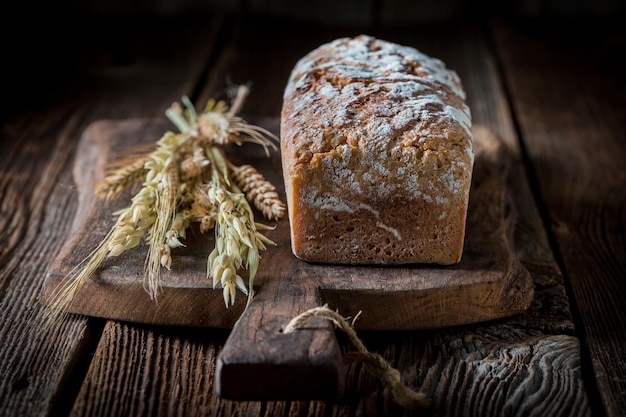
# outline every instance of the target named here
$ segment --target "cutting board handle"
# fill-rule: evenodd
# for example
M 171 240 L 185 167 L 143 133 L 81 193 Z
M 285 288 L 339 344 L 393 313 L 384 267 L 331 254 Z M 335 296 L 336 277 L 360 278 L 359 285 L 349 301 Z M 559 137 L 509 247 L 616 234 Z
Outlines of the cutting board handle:
M 273 400 L 335 399 L 343 396 L 345 384 L 345 371 L 340 348 L 332 325 L 327 321 L 319 318 L 310 320 L 304 326 L 289 334 L 283 333 L 283 329 L 292 318 L 320 303 L 319 290 L 309 277 L 296 271 L 287 278 L 268 277 L 234 327 L 217 360 L 216 385 L 217 393 L 223 398 L 233 400 Z

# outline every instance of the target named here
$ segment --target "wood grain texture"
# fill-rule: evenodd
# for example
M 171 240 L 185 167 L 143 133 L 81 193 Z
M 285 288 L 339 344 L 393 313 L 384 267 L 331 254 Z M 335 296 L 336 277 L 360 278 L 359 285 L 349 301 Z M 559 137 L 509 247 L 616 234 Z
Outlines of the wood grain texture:
M 303 311 L 298 296 L 315 298 L 308 308 L 325 303 L 347 315 L 355 316 L 361 310 L 358 328 L 388 330 L 451 326 L 515 315 L 527 309 L 533 297 L 532 278 L 517 259 L 513 249 L 512 234 L 518 216 L 506 185 L 511 162 L 501 141 L 487 129 L 477 127 L 475 145 L 476 156 L 468 215 L 464 256 L 460 263 L 447 267 L 432 265 L 415 265 L 392 267 L 368 267 L 311 264 L 295 258 L 291 251 L 288 219 L 281 219 L 267 236 L 276 243 L 263 252 L 256 282 L 258 290 L 280 292 L 281 297 L 271 294 L 276 310 L 281 299 L 285 301 L 284 321 Z M 242 313 L 243 295 L 234 308 L 224 309 L 221 289 L 213 289 L 211 280 L 206 278 L 206 259 L 214 243 L 213 233 L 201 234 L 196 229 L 185 242 L 186 246 L 174 252 L 172 269 L 163 271 L 161 282 L 163 293 L 156 302 L 150 299 L 144 288 L 146 246 L 141 245 L 119 257 L 109 259 L 77 294 L 70 308 L 70 312 L 126 321 L 154 324 L 217 327 L 231 327 Z M 114 222 L 111 213 L 128 205 L 132 196 L 132 190 L 109 202 L 94 192 L 108 167 L 135 146 L 153 143 L 171 128 L 164 120 L 126 120 L 94 122 L 86 131 L 77 152 L 74 168 L 74 176 L 79 194 L 79 204 L 71 234 L 64 248 L 50 268 L 43 294 L 51 294 L 69 272 L 83 261 L 108 232 Z M 237 165 L 251 163 L 274 185 L 285 201 L 279 153 L 273 152 L 268 159 L 257 146 L 227 148 L 230 160 Z M 278 125 L 275 119 L 262 126 L 273 130 Z M 295 285 L 272 284 L 292 280 Z M 264 302 L 260 296 L 252 300 L 254 304 Z M 259 323 L 269 318 L 267 311 Z
M 344 394 L 344 373 L 341 352 L 331 323 L 321 320 L 310 320 L 302 330 L 289 334 L 282 333 L 282 328 L 296 315 L 320 304 L 315 280 L 309 280 L 297 273 L 285 275 L 278 273 L 291 270 L 289 265 L 283 269 L 279 267 L 272 275 L 272 279 L 266 279 L 252 302 L 235 325 L 218 358 L 216 373 L 216 391 L 220 397 L 232 400 L 335 400 Z M 274 257 L 280 266 L 281 257 Z
M 278 333 L 282 325 L 306 309 L 325 303 L 347 315 L 362 313 L 357 327 L 380 330 L 437 327 L 464 324 L 518 314 L 527 308 L 533 296 L 531 277 L 515 258 L 510 237 L 516 221 L 515 208 L 508 203 L 506 184 L 510 162 L 498 138 L 485 128 L 476 130 L 476 157 L 469 213 L 465 256 L 460 264 L 450 267 L 421 266 L 382 268 L 313 265 L 297 260 L 290 251 L 288 223 L 282 220 L 270 237 L 278 244 L 263 254 L 257 282 L 257 294 L 248 311 L 240 318 L 218 363 L 218 391 L 223 397 L 233 399 L 258 399 L 335 398 L 344 391 L 341 359 L 332 330 L 326 323 L 289 336 Z M 199 236 L 175 255 L 173 270 L 162 273 L 162 293 L 157 302 L 149 298 L 143 286 L 145 248 L 137 248 L 126 256 L 113 259 L 82 287 L 71 308 L 71 312 L 125 321 L 169 325 L 229 327 L 240 317 L 243 303 L 228 309 L 223 308 L 221 291 L 213 288 L 205 276 L 205 263 L 213 238 Z M 50 270 L 44 292 L 52 292 L 66 274 L 91 252 L 94 245 L 104 237 L 111 226 L 110 214 L 123 206 L 129 195 L 109 203 L 95 194 L 95 184 L 100 182 L 108 164 L 121 157 L 134 146 L 152 142 L 170 128 L 164 121 L 149 119 L 94 123 L 86 131 L 77 151 L 74 176 L 79 192 L 79 204 L 71 237 Z M 279 154 L 256 167 L 282 191 Z M 255 149 L 244 147 L 230 151 L 235 164 L 249 163 Z
M 536 291 L 532 307 L 524 313 L 513 318 L 516 324 L 548 333 L 559 332 L 573 333 L 572 318 L 561 272 L 552 254 L 544 226 L 531 190 L 511 112 L 501 81 L 496 61 L 483 34 L 477 26 L 466 25 L 458 28 L 454 31 L 434 28 L 428 37 L 418 33 L 411 36 L 394 34 L 388 35 L 391 40 L 413 46 L 433 56 L 441 58 L 451 68 L 459 74 L 467 94 L 467 103 L 471 110 L 473 123 L 489 128 L 504 142 L 504 152 L 512 161 L 508 186 L 512 191 L 513 204 L 518 212 L 518 216 L 514 233 L 515 248 L 522 263 L 532 273 Z M 463 37 L 463 42 L 456 42 L 455 37 Z
M 332 415 L 396 415 L 547 416 L 589 416 L 587 400 L 580 385 L 579 343 L 575 337 L 565 335 L 531 336 L 518 329 L 504 327 L 500 324 L 442 331 L 399 333 L 386 333 L 383 340 L 378 332 L 363 333 L 361 337 L 369 348 L 379 352 L 401 370 L 403 380 L 409 384 L 425 390 L 435 401 L 430 409 L 418 412 L 409 412 L 398 407 L 383 392 L 378 381 L 369 376 L 357 363 L 346 368 L 347 390 L 343 397 L 335 401 L 230 401 L 219 397 L 214 390 L 215 358 L 219 352 L 212 350 L 223 342 L 226 333 L 206 332 L 200 329 L 186 330 L 159 329 L 109 322 L 72 414 L 98 416 L 126 415 L 267 416 Z
M 32 103 L 30 111 L 2 122 L 0 193 L 3 229 L 0 262 L 0 416 L 31 416 L 62 412 L 75 395 L 74 388 L 80 381 L 94 341 L 99 337 L 98 326 L 92 327 L 84 317 L 74 317 L 44 335 L 37 321 L 41 310 L 38 301 L 46 271 L 69 234 L 73 215 L 77 208 L 77 198 L 71 174 L 73 156 L 82 131 L 92 120 L 107 117 L 124 117 L 132 113 L 146 117 L 159 113 L 189 88 L 189 82 L 198 78 L 210 50 L 188 55 L 189 48 L 197 48 L 196 37 L 200 34 L 210 38 L 212 26 L 197 27 L 191 32 L 187 25 L 177 26 L 170 21 L 170 29 L 177 28 L 183 46 L 160 43 L 166 35 L 160 27 L 149 28 L 136 22 L 129 26 L 122 21 L 109 41 L 118 40 L 117 48 L 138 48 L 133 54 L 133 62 L 111 59 L 112 44 L 98 45 L 94 41 L 91 53 L 100 51 L 102 55 L 85 55 L 81 75 L 85 78 L 75 79 L 76 84 L 66 90 L 64 100 L 59 103 L 56 95 L 44 103 Z M 100 25 L 84 28 L 83 35 L 109 33 Z M 158 67 L 154 66 L 156 57 L 161 61 Z M 156 89 L 160 84 L 167 88 Z M 203 41 L 203 49 L 209 46 Z M 168 63 L 167 56 L 174 58 Z
M 524 264 L 531 270 L 537 290 L 531 308 L 521 315 L 489 323 L 442 330 L 402 332 L 359 331 L 369 350 L 380 353 L 399 369 L 405 382 L 417 388 L 423 388 L 438 406 L 424 412 L 405 412 L 397 408 L 384 393 L 381 386 L 357 364 L 346 367 L 346 393 L 339 401 L 230 401 L 222 399 L 205 385 L 196 415 L 219 416 L 241 415 L 280 416 L 413 415 L 517 415 L 523 411 L 530 415 L 590 415 L 579 362 L 579 340 L 571 335 L 572 329 L 568 304 L 558 266 L 554 262 L 523 168 L 512 170 L 516 201 L 521 202 L 519 216 L 520 225 L 514 232 L 517 247 L 524 253 Z M 244 110 L 250 114 L 275 117 L 280 108 L 283 84 L 295 60 L 318 44 L 342 33 L 327 28 L 291 26 L 286 22 L 243 20 L 237 27 L 237 33 L 217 59 L 201 96 L 200 103 L 223 87 L 221 81 L 229 76 L 236 82 L 252 81 L 252 92 Z M 406 41 L 442 58 L 461 73 L 466 86 L 475 121 L 497 132 L 505 141 L 512 157 L 521 159 L 517 139 L 496 67 L 480 30 L 466 26 L 455 29 L 406 30 L 401 33 L 379 33 L 384 37 Z M 143 385 L 128 381 L 129 368 L 117 368 L 113 380 L 126 381 L 113 388 L 103 382 L 107 363 L 132 363 L 133 352 L 114 352 L 108 348 L 116 343 L 117 333 L 106 331 L 97 351 L 107 360 L 94 362 L 86 377 L 86 384 L 105 390 L 102 395 L 93 387 L 90 395 L 81 390 L 78 400 L 92 403 L 90 407 L 106 410 L 107 391 L 116 389 L 120 403 L 127 404 L 142 393 Z M 152 363 L 142 362 L 140 369 L 131 371 L 149 375 L 162 375 L 167 370 Z M 545 349 L 532 349 L 541 340 L 554 351 L 551 362 L 555 364 L 548 374 L 544 360 Z M 143 400 L 159 402 L 170 393 L 162 382 L 157 395 Z M 493 378 L 488 369 L 508 370 L 507 378 Z M 156 415 L 174 415 L 173 409 L 164 407 Z M 490 385 L 492 396 L 473 387 Z M 169 370 L 178 373 L 182 363 L 196 359 L 187 358 Z M 344 350 L 351 350 L 341 335 L 337 335 Z M 530 394 L 519 402 L 514 393 L 524 392 Z M 264 57 L 269 57 L 268 66 L 260 65 Z M 199 371 L 187 366 L 189 373 L 208 371 L 204 369 Z M 72 415 L 87 415 L 82 408 Z M 564 382 L 553 387 L 553 378 Z M 473 405 L 470 410 L 464 406 L 470 401 Z M 573 399 L 565 405 L 563 397 Z M 526 355 L 510 353 L 524 351 Z M 118 409 L 122 415 L 128 409 Z
M 378 346 L 403 371 L 403 378 L 430 393 L 433 403 L 426 415 L 514 416 L 523 415 L 547 416 L 590 415 L 586 397 L 581 394 L 578 343 L 576 338 L 564 335 L 546 336 L 530 336 L 521 331 L 500 326 L 495 327 L 485 326 L 466 329 L 412 335 L 403 341 L 402 345 L 388 343 L 386 348 Z M 381 408 L 379 415 L 419 415 L 416 413 L 407 413 L 392 403 L 381 403 L 379 399 L 373 403 Z M 372 381 L 365 381 L 361 372 L 358 385 L 375 398 L 380 395 L 373 391 Z M 360 405 L 371 413 L 374 409 L 373 405 L 365 402 Z M 429 367 L 419 366 L 426 362 Z M 374 343 L 368 345 L 376 347 Z
M 542 42 L 536 41 L 534 32 L 522 31 L 512 25 L 496 22 L 496 40 L 505 70 L 514 108 L 546 214 L 576 305 L 580 321 L 579 333 L 585 334 L 599 391 L 608 416 L 621 416 L 626 408 L 626 378 L 626 358 L 623 347 L 626 340 L 626 314 L 623 307 L 626 296 L 624 281 L 626 274 L 626 193 L 626 151 L 623 133 L 626 127 L 623 116 L 626 111 L 626 95 L 616 76 L 620 68 L 610 66 L 615 54 L 623 54 L 608 31 L 598 30 L 591 40 L 580 34 L 576 28 L 567 26 L 559 28 L 560 34 L 549 32 Z M 579 47 L 582 41 L 596 44 L 596 54 Z
M 561 271 L 554 258 L 542 220 L 528 180 L 528 175 L 518 137 L 514 127 L 511 111 L 500 80 L 501 74 L 487 44 L 478 37 L 469 37 L 462 45 L 455 42 L 456 54 L 463 56 L 466 63 L 457 69 L 468 89 L 468 104 L 472 110 L 474 123 L 487 126 L 497 134 L 505 143 L 505 149 L 512 161 L 508 187 L 516 192 L 512 193 L 513 203 L 519 215 L 514 232 L 517 253 L 520 260 L 533 276 L 536 291 L 532 307 L 523 314 L 514 318 L 516 324 L 529 329 L 536 329 L 548 334 L 559 333 L 573 334 L 574 330 L 569 304 Z
M 521 163 L 512 169 L 519 220 L 513 235 L 524 265 L 531 271 L 537 289 L 532 305 L 524 314 L 492 322 L 447 329 L 403 332 L 358 331 L 366 346 L 391 361 L 408 384 L 425 390 L 434 402 L 433 408 L 424 412 L 405 412 L 397 408 L 358 363 L 346 367 L 346 392 L 338 401 L 228 401 L 216 395 L 214 382 L 216 359 L 228 335 L 224 331 L 151 327 L 108 321 L 93 352 L 91 328 L 99 334 L 100 328 L 76 316 L 48 339 L 26 336 L 26 315 L 37 309 L 35 298 L 49 262 L 61 250 L 62 238 L 68 235 L 76 205 L 69 164 L 81 131 L 89 122 L 104 118 L 160 117 L 166 106 L 200 78 L 186 63 L 201 61 L 211 54 L 217 38 L 209 29 L 214 22 L 186 22 L 185 30 L 162 26 L 146 38 L 162 36 L 171 40 L 171 46 L 180 48 L 182 58 L 173 63 L 159 41 L 143 47 L 158 51 L 146 65 L 138 58 L 108 67 L 109 57 L 140 57 L 143 48 L 132 49 L 123 39 L 141 38 L 140 31 L 126 38 L 117 26 L 119 45 L 107 51 L 85 73 L 92 84 L 78 89 L 83 97 L 67 96 L 69 106 L 27 115 L 3 128 L 0 155 L 2 213 L 24 211 L 33 221 L 1 217 L 10 232 L 11 249 L 1 252 L 0 345 L 0 415 L 38 416 L 61 410 L 53 415 L 284 416 L 415 415 L 457 416 L 462 415 L 560 415 L 589 416 L 591 411 L 581 373 L 579 336 L 574 335 L 562 277 L 554 260 Z M 211 67 L 198 103 L 222 89 L 229 74 L 234 82 L 252 81 L 252 93 L 244 111 L 274 118 L 280 106 L 284 78 L 297 58 L 333 36 L 355 33 L 353 28 L 342 30 L 256 19 L 242 19 L 235 27 L 236 37 L 223 36 L 227 42 L 221 54 L 203 63 Z M 509 108 L 502 90 L 502 81 L 482 32 L 475 26 L 447 25 L 422 29 L 415 27 L 371 34 L 408 43 L 443 59 L 463 77 L 475 121 L 493 130 L 508 144 L 512 157 L 521 159 Z M 80 115 L 78 126 L 69 130 L 70 141 L 54 152 L 69 115 Z M 92 362 L 84 376 L 76 361 Z M 54 407 L 54 401 L 75 404 L 70 414 L 67 407 Z M 3 179 L 18 171 L 16 187 Z M 49 192 L 49 200 L 32 205 L 31 201 Z M 339 344 L 345 351 L 352 349 L 338 333 Z M 55 175 L 62 160 L 65 164 L 60 177 Z M 67 383 L 81 388 L 75 393 L 67 388 Z M 42 232 L 49 242 L 36 241 Z M 94 51 L 104 49 L 94 44 Z
M 3 206 L 11 208 L 3 218 L 13 218 L 15 223 L 22 226 L 6 230 L 10 233 L 6 242 L 14 243 L 6 253 L 0 273 L 1 295 L 0 322 L 4 324 L 0 329 L 0 402 L 7 415 L 33 415 L 45 412 L 50 406 L 59 381 L 63 379 L 65 371 L 73 365 L 74 355 L 80 355 L 83 348 L 82 340 L 85 335 L 84 319 L 77 323 L 69 323 L 47 335 L 39 330 L 37 319 L 39 310 L 37 299 L 42 284 L 41 277 L 45 274 L 46 260 L 59 249 L 53 229 L 63 229 L 63 213 L 76 207 L 74 202 L 58 198 L 58 194 L 71 179 L 63 169 L 70 163 L 76 120 L 70 120 L 66 127 L 59 123 L 37 124 L 21 132 L 26 136 L 13 138 L 29 150 L 7 164 L 11 174 L 3 177 L 6 181 L 3 188 Z M 28 142 L 29 137 L 45 137 L 49 135 L 49 139 L 41 142 Z M 51 120 L 58 120 L 62 114 L 51 112 Z M 38 164 L 46 168 L 39 171 L 34 168 Z M 39 175 L 27 175 L 30 170 L 34 171 Z M 24 193 L 27 188 L 32 191 Z
M 187 416 L 204 415 L 211 406 L 216 352 L 216 346 L 223 344 L 224 332 L 208 332 L 201 330 L 176 330 L 165 328 L 140 327 L 132 324 L 109 322 L 102 336 L 101 347 L 94 356 L 88 379 L 82 386 L 80 394 L 72 409 L 72 415 L 108 416 L 181 415 Z

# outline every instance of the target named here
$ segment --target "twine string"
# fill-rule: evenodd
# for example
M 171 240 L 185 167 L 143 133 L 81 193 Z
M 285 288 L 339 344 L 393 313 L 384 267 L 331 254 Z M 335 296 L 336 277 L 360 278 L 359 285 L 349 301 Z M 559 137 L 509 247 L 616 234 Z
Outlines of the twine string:
M 385 388 L 385 393 L 390 393 L 396 402 L 405 408 L 410 409 L 428 406 L 429 402 L 424 393 L 416 391 L 402 382 L 400 373 L 397 369 L 393 368 L 387 360 L 377 353 L 369 352 L 363 343 L 358 337 L 355 331 L 345 318 L 338 313 L 330 309 L 326 306 L 312 308 L 294 317 L 284 328 L 282 333 L 291 333 L 297 330 L 297 328 L 312 317 L 320 317 L 333 322 L 338 327 L 346 334 L 356 351 L 346 353 L 344 356 L 344 361 L 349 362 L 362 362 L 368 372 L 381 381 Z

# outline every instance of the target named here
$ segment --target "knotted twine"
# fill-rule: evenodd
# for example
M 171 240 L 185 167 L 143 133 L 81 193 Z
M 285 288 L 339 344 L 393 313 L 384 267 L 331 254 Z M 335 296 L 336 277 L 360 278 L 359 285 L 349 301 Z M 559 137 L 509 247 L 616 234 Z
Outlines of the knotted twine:
M 353 362 L 361 362 L 365 365 L 365 369 L 376 378 L 382 381 L 385 387 L 385 394 L 390 393 L 395 401 L 404 408 L 413 409 L 420 407 L 427 407 L 429 402 L 424 393 L 416 391 L 405 384 L 401 381 L 401 375 L 399 371 L 391 366 L 389 362 L 380 355 L 376 353 L 369 352 L 352 327 L 343 316 L 324 305 L 310 309 L 293 318 L 283 329 L 283 333 L 292 333 L 303 323 L 312 317 L 320 317 L 333 322 L 347 335 L 350 341 L 357 350 L 344 354 L 344 361 L 348 363 Z

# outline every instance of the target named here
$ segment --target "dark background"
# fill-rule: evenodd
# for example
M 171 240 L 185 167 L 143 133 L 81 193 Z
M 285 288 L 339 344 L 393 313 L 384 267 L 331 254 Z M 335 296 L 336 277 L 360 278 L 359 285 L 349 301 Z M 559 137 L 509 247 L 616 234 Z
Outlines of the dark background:
M 62 0 L 55 1 L 37 0 L 3 5 L 0 43 L 3 53 L 2 73 L 3 115 L 36 108 L 54 99 L 55 91 L 65 94 L 74 87 L 84 68 L 109 61 L 123 64 L 132 55 L 132 51 L 114 56 L 93 56 L 94 46 L 110 42 L 124 44 L 123 36 L 118 29 L 123 26 L 141 31 L 145 21 L 162 20 L 164 34 L 171 30 L 170 19 L 202 19 L 217 13 L 236 17 L 242 14 L 266 18 L 278 25 L 285 21 L 303 21 L 308 29 L 326 26 L 352 27 L 360 31 L 390 26 L 398 28 L 420 25 L 454 24 L 459 21 L 474 20 L 488 25 L 490 19 L 497 17 L 520 22 L 527 28 L 535 28 L 542 36 L 551 31 L 563 38 L 571 37 L 583 48 L 597 50 L 600 57 L 615 73 L 624 75 L 626 71 L 626 32 L 622 29 L 626 18 L 626 0 L 524 0 L 502 1 L 438 0 L 434 1 L 418 0 L 319 0 L 315 1 L 263 0 Z
M 624 15 L 626 8 L 626 2 L 622 0 L 512 0 L 508 1 L 482 0 L 475 1 L 467 0 L 319 0 L 300 1 L 296 0 L 105 0 L 69 0 L 51 1 L 39 0 L 20 3 L 17 7 L 28 14 L 33 15 L 38 13 L 55 14 L 66 13 L 103 16 L 120 15 L 168 15 L 212 12 L 217 9 L 233 12 L 258 13 L 284 17 L 318 21 L 326 23 L 367 25 L 372 24 L 396 24 L 419 23 L 458 18 L 477 17 L 488 14 L 506 14 L 538 19 L 557 18 L 602 18 Z

